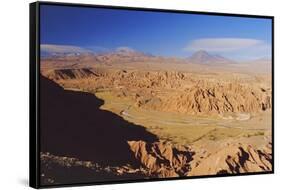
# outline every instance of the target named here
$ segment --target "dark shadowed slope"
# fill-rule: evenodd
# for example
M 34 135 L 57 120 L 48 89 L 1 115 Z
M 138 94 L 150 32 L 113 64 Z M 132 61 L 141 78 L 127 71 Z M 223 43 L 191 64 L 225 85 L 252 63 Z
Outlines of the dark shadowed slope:
M 98 99 L 95 95 L 82 92 L 66 91 L 54 82 L 42 76 L 40 78 L 40 118 L 41 140 L 41 152 L 49 152 L 56 155 L 63 156 L 75 157 L 81 160 L 90 160 L 101 164 L 115 166 L 113 165 L 135 164 L 139 165 L 129 148 L 127 141 L 136 140 L 143 140 L 147 142 L 152 142 L 157 140 L 156 136 L 148 132 L 141 126 L 130 123 L 112 112 L 102 110 L 98 108 L 103 104 L 103 100 Z

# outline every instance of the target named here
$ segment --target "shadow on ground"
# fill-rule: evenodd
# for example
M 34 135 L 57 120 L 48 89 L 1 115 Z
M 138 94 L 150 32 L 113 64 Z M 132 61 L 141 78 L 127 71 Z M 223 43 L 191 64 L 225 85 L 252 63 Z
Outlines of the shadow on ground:
M 81 160 L 90 160 L 105 165 L 117 166 L 129 164 L 138 166 L 140 164 L 134 157 L 128 146 L 127 141 L 134 140 L 143 140 L 147 142 L 152 142 L 157 140 L 156 136 L 146 131 L 144 127 L 136 125 L 125 120 L 121 117 L 111 112 L 99 109 L 104 102 L 93 94 L 82 92 L 78 92 L 65 90 L 52 81 L 42 76 L 40 78 L 40 120 L 41 152 L 49 152 L 55 155 L 62 156 L 75 157 Z

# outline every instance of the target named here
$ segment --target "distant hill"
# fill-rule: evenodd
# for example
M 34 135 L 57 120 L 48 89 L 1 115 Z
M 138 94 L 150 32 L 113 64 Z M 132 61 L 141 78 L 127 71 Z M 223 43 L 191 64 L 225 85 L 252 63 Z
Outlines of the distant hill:
M 272 60 L 269 58 L 262 58 L 258 59 L 252 60 L 241 62 L 241 64 L 239 64 L 245 68 L 252 69 L 250 70 L 255 70 L 256 72 L 265 73 L 271 73 L 272 69 Z

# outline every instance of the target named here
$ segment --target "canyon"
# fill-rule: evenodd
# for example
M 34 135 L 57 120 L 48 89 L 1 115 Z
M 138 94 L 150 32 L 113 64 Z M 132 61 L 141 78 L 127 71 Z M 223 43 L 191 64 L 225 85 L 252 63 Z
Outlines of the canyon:
M 74 180 L 87 182 L 105 180 L 112 180 L 177 177 L 249 173 L 256 172 L 267 172 L 272 170 L 272 83 L 270 61 L 262 61 L 238 63 L 219 56 L 212 56 L 202 51 L 187 59 L 158 57 L 138 52 L 131 52 L 121 51 L 117 53 L 109 53 L 102 55 L 89 55 L 48 57 L 41 60 L 42 89 L 48 109 L 42 113 L 46 120 L 56 119 L 57 123 L 48 122 L 44 128 L 47 134 L 54 136 L 55 141 L 51 144 L 45 137 L 41 154 L 42 181 L 47 184 L 66 183 Z M 74 171 L 68 179 L 62 177 L 70 172 Z M 72 144 L 73 139 L 79 139 L 79 144 Z M 260 66 L 253 70 L 254 65 Z

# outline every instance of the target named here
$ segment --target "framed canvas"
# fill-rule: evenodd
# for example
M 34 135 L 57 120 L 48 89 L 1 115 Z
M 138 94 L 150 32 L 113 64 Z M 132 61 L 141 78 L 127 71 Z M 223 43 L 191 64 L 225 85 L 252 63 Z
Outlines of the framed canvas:
M 274 122 L 274 76 L 274 18 L 270 16 L 249 15 L 140 8 L 45 2 L 30 3 L 30 186 L 34 188 L 151 181 L 260 174 L 274 173 Z

